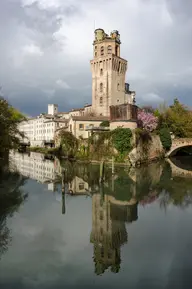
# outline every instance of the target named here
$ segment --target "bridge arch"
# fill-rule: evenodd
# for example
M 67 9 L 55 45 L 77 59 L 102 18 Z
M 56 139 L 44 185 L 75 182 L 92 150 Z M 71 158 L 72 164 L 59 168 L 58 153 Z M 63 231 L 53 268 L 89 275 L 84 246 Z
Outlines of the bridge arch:
M 183 169 L 179 167 L 175 164 L 169 159 L 167 159 L 167 160 L 170 165 L 172 172 L 172 176 L 175 177 L 181 177 L 188 178 L 192 178 L 192 171 L 184 169 Z
M 177 154 L 175 153 L 181 149 L 181 148 L 188 147 L 192 146 L 192 138 L 178 138 L 180 139 L 176 139 L 172 140 L 172 145 L 170 149 L 167 153 L 166 156 L 169 157 L 173 156 L 175 154 Z

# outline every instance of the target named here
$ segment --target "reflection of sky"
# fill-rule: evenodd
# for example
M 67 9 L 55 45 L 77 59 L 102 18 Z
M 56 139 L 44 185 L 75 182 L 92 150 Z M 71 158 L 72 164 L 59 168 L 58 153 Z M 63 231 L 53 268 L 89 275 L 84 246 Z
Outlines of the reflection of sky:
M 101 277 L 94 276 L 93 246 L 90 242 L 90 235 L 92 228 L 92 203 L 91 198 L 82 197 L 74 198 L 69 195 L 66 199 L 66 214 L 62 216 L 62 203 L 56 202 L 54 193 L 46 190 L 47 186 L 29 180 L 24 188 L 29 192 L 29 199 L 10 220 L 8 224 L 12 231 L 12 245 L 2 259 L 0 263 L 0 288 L 22 288 L 81 288 L 105 288 L 139 288 L 182 288 L 183 280 L 188 280 L 186 273 L 191 265 L 190 251 L 192 242 L 191 223 L 192 212 L 191 207 L 184 211 L 172 206 L 172 209 L 165 212 L 159 208 L 159 204 L 156 202 L 146 207 L 138 206 L 138 220 L 126 226 L 128 234 L 128 243 L 121 248 L 121 271 L 117 274 L 107 272 Z

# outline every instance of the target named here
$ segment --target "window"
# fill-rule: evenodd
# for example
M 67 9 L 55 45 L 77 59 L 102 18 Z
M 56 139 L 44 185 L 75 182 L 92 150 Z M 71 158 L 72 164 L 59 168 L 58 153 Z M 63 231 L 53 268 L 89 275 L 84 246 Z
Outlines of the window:
M 84 124 L 79 124 L 79 130 L 83 130 L 84 128 Z
M 84 190 L 84 183 L 80 183 L 79 186 L 79 190 Z
M 102 45 L 101 50 L 101 56 L 105 55 L 104 54 L 104 47 Z
M 104 75 L 103 74 L 103 69 L 101 67 L 100 72 L 100 76 Z
M 100 83 L 100 92 L 103 92 L 103 83 Z
M 100 106 L 104 105 L 103 104 L 103 97 L 100 97 Z
M 110 44 L 107 49 L 108 54 L 112 54 L 112 46 Z
M 120 91 L 120 84 L 118 82 L 117 86 L 117 90 Z
M 118 46 L 116 46 L 115 51 L 115 55 L 118 56 Z
M 97 50 L 95 53 L 95 57 L 97 57 Z

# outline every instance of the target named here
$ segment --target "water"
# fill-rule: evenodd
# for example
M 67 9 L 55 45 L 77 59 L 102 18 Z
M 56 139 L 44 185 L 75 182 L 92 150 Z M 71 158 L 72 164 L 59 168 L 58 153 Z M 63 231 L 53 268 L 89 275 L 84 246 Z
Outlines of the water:
M 22 289 L 39 288 L 136 288 L 192 288 L 192 277 L 191 273 L 192 263 L 191 253 L 192 245 L 192 231 L 191 227 L 192 213 L 192 161 L 191 157 L 173 158 L 170 163 L 157 163 L 128 172 L 125 168 L 115 168 L 115 177 L 111 177 L 111 167 L 105 169 L 105 183 L 99 187 L 99 167 L 95 165 L 79 165 L 44 159 L 43 155 L 33 153 L 29 156 L 16 153 L 11 158 L 10 172 L 1 177 L 0 191 L 0 288 Z M 61 179 L 62 168 L 65 169 L 65 180 Z

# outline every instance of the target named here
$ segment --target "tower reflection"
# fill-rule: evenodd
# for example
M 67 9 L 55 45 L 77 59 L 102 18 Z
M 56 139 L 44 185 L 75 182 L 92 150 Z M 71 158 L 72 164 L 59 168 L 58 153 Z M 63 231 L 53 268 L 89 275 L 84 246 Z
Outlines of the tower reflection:
M 121 246 L 128 242 L 128 235 L 126 229 L 126 224 L 137 220 L 138 217 L 137 212 L 137 200 L 133 197 L 128 201 L 124 201 L 118 200 L 113 196 L 108 194 L 104 194 L 103 189 L 104 188 L 100 188 L 100 193 L 93 194 L 92 199 L 92 230 L 90 240 L 93 245 L 94 249 L 93 258 L 95 265 L 95 274 L 99 275 L 103 274 L 106 270 L 110 268 L 111 272 L 118 273 L 120 269 L 121 259 Z

